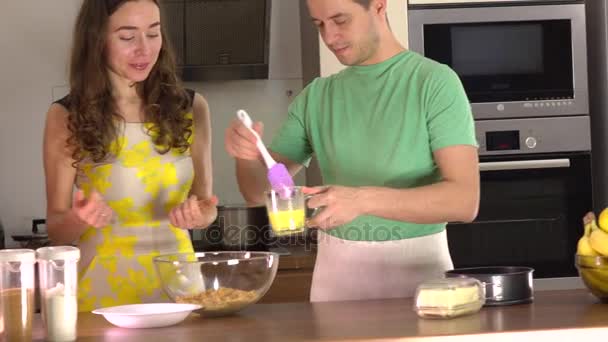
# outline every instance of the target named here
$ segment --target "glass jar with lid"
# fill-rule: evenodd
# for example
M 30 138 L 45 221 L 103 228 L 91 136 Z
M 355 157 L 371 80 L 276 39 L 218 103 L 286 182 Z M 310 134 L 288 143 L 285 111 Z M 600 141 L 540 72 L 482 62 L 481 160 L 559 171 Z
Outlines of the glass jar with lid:
M 35 307 L 34 303 L 35 297 L 35 268 L 36 258 L 35 251 L 30 249 L 8 249 L 4 250 L 0 250 L 0 340 L 5 341 L 30 341 L 32 338 L 32 324 Z
M 76 330 L 78 311 L 77 303 L 78 263 L 80 256 L 80 251 L 77 247 L 69 246 L 58 246 L 54 247 L 43 247 L 36 250 L 39 267 L 39 279 L 42 313 L 47 341 L 76 341 Z

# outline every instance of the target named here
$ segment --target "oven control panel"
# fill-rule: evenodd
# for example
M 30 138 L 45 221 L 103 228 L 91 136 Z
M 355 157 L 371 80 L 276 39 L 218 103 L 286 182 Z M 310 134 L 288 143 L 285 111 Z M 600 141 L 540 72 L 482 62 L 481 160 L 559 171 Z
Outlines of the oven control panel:
M 486 150 L 489 151 L 495 151 L 520 150 L 520 132 L 517 130 L 498 130 L 496 131 L 489 131 L 485 132 Z
M 479 155 L 486 155 L 522 154 L 579 151 L 590 151 L 591 147 L 590 127 L 589 116 L 578 116 L 574 117 L 560 117 L 524 119 L 488 120 L 477 120 L 475 124 L 477 141 L 479 145 Z

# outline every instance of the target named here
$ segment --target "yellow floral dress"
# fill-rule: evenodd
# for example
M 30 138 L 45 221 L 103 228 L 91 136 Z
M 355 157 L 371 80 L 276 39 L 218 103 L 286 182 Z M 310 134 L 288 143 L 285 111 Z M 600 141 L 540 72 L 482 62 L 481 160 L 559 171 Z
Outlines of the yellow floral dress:
M 168 221 L 168 212 L 187 198 L 194 176 L 193 166 L 189 150 L 183 153 L 173 149 L 165 154 L 158 153 L 147 131 L 148 125 L 140 123 L 124 123 L 118 139 L 111 144 L 112 158 L 105 162 L 95 163 L 85 160 L 79 164 L 76 185 L 88 195 L 94 190 L 100 193 L 114 212 L 114 218 L 111 224 L 99 229 L 89 227 L 77 242 L 82 254 L 79 264 L 79 284 L 78 295 L 79 311 L 90 311 L 96 308 L 137 303 L 170 301 L 162 289 L 152 260 L 155 255 L 178 252 L 192 252 L 193 248 L 188 231 L 172 226 Z

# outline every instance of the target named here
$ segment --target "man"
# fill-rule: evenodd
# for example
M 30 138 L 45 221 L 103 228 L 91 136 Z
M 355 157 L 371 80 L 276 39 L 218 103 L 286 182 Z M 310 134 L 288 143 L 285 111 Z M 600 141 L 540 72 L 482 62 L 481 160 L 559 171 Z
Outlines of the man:
M 302 91 L 290 106 L 288 118 L 269 148 L 274 158 L 287 166 L 291 174 L 295 174 L 316 154 L 326 186 L 306 189 L 313 197 L 307 202 L 310 208 L 323 208 L 307 224 L 319 228 L 319 244 L 311 292 L 311 301 L 348 300 L 413 296 L 417 284 L 427 279 L 442 276 L 444 271 L 453 267 L 448 248 L 445 230 L 446 221 L 470 222 L 476 217 L 479 199 L 478 159 L 473 120 L 468 101 L 457 75 L 449 68 L 405 49 L 391 32 L 386 14 L 387 0 L 307 0 L 309 12 L 325 43 L 347 69 L 326 78 L 317 78 Z M 269 185 L 265 178 L 267 172 L 255 145 L 255 137 L 235 120 L 226 131 L 225 145 L 228 152 L 236 158 L 238 184 L 243 195 L 249 203 L 263 203 L 263 192 Z M 257 122 L 254 127 L 261 136 L 263 125 Z

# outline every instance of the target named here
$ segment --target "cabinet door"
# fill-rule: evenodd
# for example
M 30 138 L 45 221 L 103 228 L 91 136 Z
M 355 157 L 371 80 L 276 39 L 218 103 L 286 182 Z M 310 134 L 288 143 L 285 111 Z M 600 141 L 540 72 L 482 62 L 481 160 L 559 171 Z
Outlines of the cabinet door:
M 279 270 L 270 289 L 260 301 L 260 303 L 272 303 L 295 302 L 308 302 L 310 299 L 310 291 L 312 279 L 312 269 L 298 270 Z
M 180 0 L 168 0 L 162 2 L 164 21 L 168 36 L 168 40 L 173 48 L 176 56 L 176 61 L 178 65 L 184 65 L 184 9 L 185 3 Z

